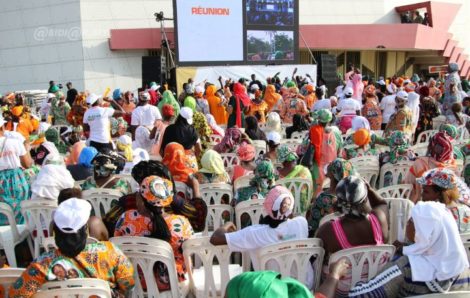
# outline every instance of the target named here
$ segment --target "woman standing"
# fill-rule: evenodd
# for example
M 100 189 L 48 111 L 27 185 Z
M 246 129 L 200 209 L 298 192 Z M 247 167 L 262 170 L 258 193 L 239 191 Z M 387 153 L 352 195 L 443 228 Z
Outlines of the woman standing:
M 235 83 L 233 86 L 233 94 L 230 98 L 227 110 L 229 115 L 227 127 L 230 128 L 236 126 L 239 128 L 244 128 L 244 114 L 248 111 L 251 101 L 249 97 L 246 93 L 245 87 L 239 83 Z
M 424 131 L 433 129 L 433 118 L 434 118 L 440 115 L 439 109 L 437 101 L 434 97 L 430 96 L 430 89 L 426 86 L 422 86 L 419 91 L 421 96 L 420 101 L 420 114 L 417 127 L 415 133 L 416 138 L 420 133 Z
M 378 104 L 378 100 L 375 94 L 375 87 L 372 85 L 368 85 L 365 89 L 365 100 L 364 104 L 362 108 L 362 114 L 368 121 L 372 130 L 380 130 L 382 122 L 382 113 L 380 108 Z
M 180 106 L 179 104 L 174 97 L 172 92 L 169 90 L 167 90 L 163 92 L 162 98 L 158 104 L 158 107 L 161 113 L 163 112 L 163 106 L 167 104 L 172 105 L 174 110 L 174 116 L 177 118 L 180 112 Z
M 268 112 L 272 110 L 275 111 L 277 111 L 272 109 L 279 103 L 279 101 L 283 100 L 281 95 L 278 93 L 276 93 L 276 89 L 274 85 L 270 84 L 269 83 L 266 87 L 266 88 L 264 96 L 264 100 L 268 106 Z
M 214 85 L 209 85 L 206 90 L 206 96 L 207 100 L 210 110 L 210 115 L 211 113 L 214 117 L 218 125 L 223 125 L 227 124 L 227 116 L 227 112 L 225 108 L 223 99 L 216 95 L 217 91 L 217 87 Z M 230 114 L 229 110 L 228 114 Z M 231 127 L 230 125 L 227 127 Z M 232 98 L 231 101 L 229 102 L 232 102 Z

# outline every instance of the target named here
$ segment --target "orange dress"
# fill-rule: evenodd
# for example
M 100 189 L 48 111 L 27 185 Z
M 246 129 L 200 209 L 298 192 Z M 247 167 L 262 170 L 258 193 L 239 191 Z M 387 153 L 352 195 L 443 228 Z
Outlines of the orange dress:
M 206 98 L 208 102 L 209 106 L 210 112 L 214 117 L 217 124 L 223 124 L 223 125 L 227 124 L 228 116 L 225 108 L 222 104 L 221 106 L 222 100 L 222 99 L 214 94 L 217 92 L 216 86 L 212 85 L 211 85 L 207 87 L 206 92 Z

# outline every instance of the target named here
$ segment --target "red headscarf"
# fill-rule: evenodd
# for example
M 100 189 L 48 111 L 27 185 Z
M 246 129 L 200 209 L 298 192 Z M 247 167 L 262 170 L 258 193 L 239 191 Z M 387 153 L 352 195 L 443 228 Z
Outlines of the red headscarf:
M 450 138 L 446 133 L 442 132 L 437 132 L 431 139 L 429 143 L 429 151 L 432 157 L 439 162 L 447 162 L 453 159 L 453 147 Z
M 242 128 L 241 117 L 240 101 L 242 102 L 245 107 L 250 106 L 251 102 L 251 101 L 245 90 L 245 89 L 241 83 L 235 83 L 233 87 L 233 95 L 234 95 L 237 102 L 236 103 L 236 123 L 237 127 Z

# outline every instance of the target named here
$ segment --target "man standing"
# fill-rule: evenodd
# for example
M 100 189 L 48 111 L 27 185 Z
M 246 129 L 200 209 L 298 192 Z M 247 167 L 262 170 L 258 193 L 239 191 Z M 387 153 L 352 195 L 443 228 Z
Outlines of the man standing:
M 390 83 L 386 88 L 386 92 L 387 96 L 383 97 L 381 102 L 380 103 L 380 107 L 382 111 L 382 129 L 386 129 L 385 128 L 391 116 L 395 111 L 396 104 L 395 101 L 396 86 L 392 83 Z
M 399 91 L 395 97 L 396 107 L 396 113 L 392 114 L 388 122 L 384 131 L 384 137 L 388 137 L 392 132 L 397 131 L 402 131 L 410 136 L 411 136 L 412 132 L 412 114 L 410 109 L 406 105 L 408 101 L 408 93 L 404 91 Z
M 152 128 L 156 120 L 161 120 L 162 118 L 159 109 L 155 106 L 149 104 L 151 97 L 148 92 L 142 92 L 139 97 L 139 106 L 135 108 L 132 113 L 131 126 L 132 133 L 134 138 L 136 128 L 139 126 L 145 126 L 149 128 Z
M 75 99 L 78 94 L 77 90 L 74 88 L 73 87 L 71 82 L 69 82 L 66 84 L 67 90 L 68 88 L 66 100 L 70 107 L 71 106 L 72 106 Z

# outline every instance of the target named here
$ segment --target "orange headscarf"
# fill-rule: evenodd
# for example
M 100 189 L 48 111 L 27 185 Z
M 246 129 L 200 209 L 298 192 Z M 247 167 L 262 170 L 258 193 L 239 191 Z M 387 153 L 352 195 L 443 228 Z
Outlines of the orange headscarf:
M 167 166 L 171 173 L 175 181 L 179 181 L 187 184 L 188 179 L 190 175 L 195 173 L 194 169 L 190 167 L 188 157 L 186 156 L 184 147 L 181 144 L 173 142 L 168 144 L 165 148 L 162 163 Z
M 276 90 L 274 85 L 270 84 L 268 84 L 265 91 L 264 100 L 268 105 L 268 110 L 269 112 L 281 97 L 282 99 L 282 96 L 278 93 L 276 93 Z
M 224 106 L 219 105 L 222 101 L 222 99 L 221 98 L 215 95 L 217 89 L 215 85 L 209 85 L 206 90 L 206 98 L 208 102 L 210 110 L 210 112 L 214 117 L 216 121 L 217 124 L 227 124 L 227 114 Z
M 19 117 L 23 112 L 23 106 L 13 106 L 15 107 L 11 108 L 11 112 L 13 116 Z
M 361 128 L 355 132 L 353 136 L 353 140 L 356 145 L 361 146 L 367 145 L 370 141 L 371 140 L 370 133 L 367 129 L 363 128 Z

